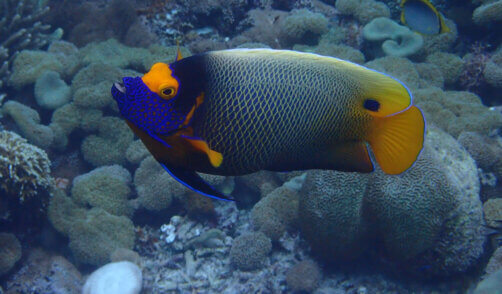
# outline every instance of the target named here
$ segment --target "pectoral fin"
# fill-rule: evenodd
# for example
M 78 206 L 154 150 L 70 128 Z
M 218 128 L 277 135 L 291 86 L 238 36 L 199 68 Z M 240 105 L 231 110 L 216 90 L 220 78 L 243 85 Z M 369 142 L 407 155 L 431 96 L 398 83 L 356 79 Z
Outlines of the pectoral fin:
M 220 153 L 216 151 L 210 149 L 207 143 L 207 142 L 200 138 L 186 136 L 182 134 L 181 138 L 182 137 L 188 142 L 196 149 L 206 154 L 207 154 L 208 158 L 210 162 L 213 167 L 219 167 L 221 164 L 223 160 L 223 155 Z
M 161 162 L 161 166 L 174 178 L 179 182 L 188 188 L 196 192 L 209 197 L 216 199 L 230 201 L 235 201 L 231 197 L 224 194 L 218 191 L 202 179 L 198 174 L 193 171 L 188 170 L 180 168 L 169 167 Z

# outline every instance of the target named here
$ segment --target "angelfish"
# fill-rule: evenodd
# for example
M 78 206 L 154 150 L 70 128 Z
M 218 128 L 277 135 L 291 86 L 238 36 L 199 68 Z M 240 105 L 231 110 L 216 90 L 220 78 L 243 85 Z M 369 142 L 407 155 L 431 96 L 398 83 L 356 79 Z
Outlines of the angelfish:
M 127 77 L 112 86 L 112 95 L 117 102 L 122 116 L 156 159 L 173 177 L 192 190 L 213 198 L 230 199 L 200 178 L 196 172 L 220 175 L 242 175 L 261 170 L 282 171 L 313 169 L 328 169 L 366 173 L 375 170 L 368 151 L 369 144 L 377 162 L 383 171 L 390 174 L 401 174 L 416 161 L 424 142 L 425 121 L 421 111 L 413 105 L 410 90 L 401 82 L 387 75 L 344 60 L 307 53 L 283 50 L 261 49 L 234 49 L 204 53 L 185 58 L 179 56 L 172 64 L 156 63 L 143 77 Z

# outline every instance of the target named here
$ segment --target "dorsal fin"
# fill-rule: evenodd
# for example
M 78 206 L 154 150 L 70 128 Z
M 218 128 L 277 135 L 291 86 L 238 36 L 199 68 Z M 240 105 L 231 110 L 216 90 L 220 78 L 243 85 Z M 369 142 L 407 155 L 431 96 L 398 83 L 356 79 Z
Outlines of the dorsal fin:
M 179 40 L 176 41 L 177 47 L 177 51 L 176 60 L 174 61 L 178 61 L 182 59 L 183 57 L 180 49 Z

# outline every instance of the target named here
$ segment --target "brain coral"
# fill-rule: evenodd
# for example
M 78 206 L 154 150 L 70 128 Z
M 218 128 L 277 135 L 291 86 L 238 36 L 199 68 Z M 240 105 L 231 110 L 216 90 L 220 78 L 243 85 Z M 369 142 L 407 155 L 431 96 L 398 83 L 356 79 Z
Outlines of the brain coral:
M 295 292 L 305 292 L 310 293 L 314 291 L 319 286 L 322 276 L 322 272 L 317 263 L 312 260 L 305 260 L 298 263 L 288 270 L 286 274 L 286 281 L 289 288 Z
M 299 195 L 295 191 L 285 187 L 279 187 L 260 200 L 253 208 L 251 212 L 252 221 L 255 228 L 263 233 L 273 240 L 278 240 L 285 233 L 286 229 L 295 223 L 298 217 L 298 205 Z
M 299 205 L 299 222 L 304 236 L 309 242 L 314 252 L 329 260 L 344 259 L 351 259 L 360 255 L 366 248 L 368 243 L 364 241 L 367 237 L 368 227 L 361 213 L 363 209 L 363 201 L 367 188 L 368 176 L 364 174 L 317 170 L 308 172 L 303 187 Z
M 131 191 L 129 187 L 131 180 L 131 176 L 128 170 L 118 165 L 113 165 L 97 168 L 88 173 L 75 177 L 73 181 L 72 192 L 72 197 L 76 203 L 83 206 L 88 205 L 92 207 L 99 207 L 111 214 L 118 215 L 130 215 L 132 210 L 128 203 L 128 198 Z
M 230 252 L 230 259 L 232 264 L 237 268 L 244 271 L 250 271 L 262 268 L 265 264 L 268 255 L 272 249 L 272 245 L 270 239 L 260 232 L 255 232 L 253 233 L 248 233 L 240 236 L 234 239 Z
M 307 176 L 303 192 L 307 194 L 300 198 L 300 221 L 304 235 L 311 244 L 314 251 L 328 260 L 342 259 L 359 256 L 367 246 L 374 245 L 370 240 L 379 240 L 376 246 L 382 246 L 384 254 L 411 272 L 420 274 L 449 275 L 464 271 L 473 266 L 482 253 L 485 237 L 481 232 L 484 225 L 481 204 L 479 197 L 479 181 L 477 175 L 477 169 L 471 157 L 454 139 L 438 129 L 431 126 L 426 137 L 425 149 L 417 162 L 409 171 L 397 176 L 386 175 L 379 171 L 370 175 L 354 174 L 329 171 L 311 171 Z
M 0 189 L 8 195 L 15 197 L 21 202 L 25 201 L 34 196 L 40 191 L 48 189 L 53 182 L 50 172 L 50 161 L 46 153 L 42 150 L 30 144 L 24 139 L 15 133 L 7 131 L 0 131 L 0 178 L 2 178 L 0 185 Z

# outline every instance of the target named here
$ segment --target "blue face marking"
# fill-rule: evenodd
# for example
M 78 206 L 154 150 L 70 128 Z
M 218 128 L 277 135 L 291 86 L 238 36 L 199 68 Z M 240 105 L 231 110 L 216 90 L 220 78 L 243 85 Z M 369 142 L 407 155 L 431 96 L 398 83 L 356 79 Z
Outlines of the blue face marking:
M 170 146 L 157 136 L 167 134 L 180 128 L 184 121 L 186 115 L 176 110 L 174 106 L 175 98 L 168 100 L 163 99 L 158 95 L 150 90 L 144 83 L 140 77 L 133 78 L 131 77 L 125 77 L 123 80 L 123 85 L 116 84 L 112 87 L 111 92 L 118 105 L 121 115 L 139 128 L 147 133 L 158 141 L 169 147 Z

